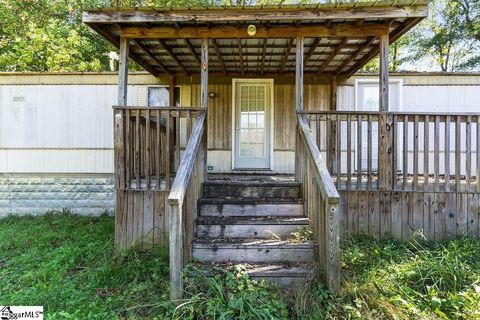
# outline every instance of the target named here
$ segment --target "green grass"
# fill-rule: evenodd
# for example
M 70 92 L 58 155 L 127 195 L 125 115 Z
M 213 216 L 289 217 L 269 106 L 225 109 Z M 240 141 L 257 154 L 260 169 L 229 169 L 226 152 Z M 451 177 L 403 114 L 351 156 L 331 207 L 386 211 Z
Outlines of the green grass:
M 342 293 L 335 297 L 318 281 L 311 281 L 300 290 L 287 294 L 265 284 L 250 281 L 241 267 L 235 266 L 228 272 L 215 271 L 213 279 L 202 276 L 186 280 L 187 300 L 176 309 L 168 301 L 168 257 L 165 248 L 149 254 L 131 251 L 117 256 L 113 251 L 113 218 L 107 216 L 93 217 L 82 217 L 66 214 L 48 214 L 41 217 L 8 218 L 0 220 L 0 305 L 44 305 L 47 319 L 305 319 L 480 319 L 480 240 L 460 239 L 437 244 L 413 242 L 403 244 L 393 241 L 376 241 L 369 238 L 345 239 L 342 244 Z M 197 271 L 191 266 L 191 272 Z

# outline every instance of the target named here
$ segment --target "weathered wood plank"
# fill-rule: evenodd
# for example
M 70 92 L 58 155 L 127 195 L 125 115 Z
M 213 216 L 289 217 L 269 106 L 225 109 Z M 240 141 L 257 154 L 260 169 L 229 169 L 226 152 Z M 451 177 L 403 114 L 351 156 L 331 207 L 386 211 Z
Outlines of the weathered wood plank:
M 294 38 L 298 36 L 308 37 L 357 37 L 380 36 L 388 34 L 388 24 L 382 23 L 366 23 L 360 28 L 351 23 L 336 23 L 329 26 L 325 25 L 297 26 L 258 26 L 255 35 L 247 35 L 251 38 L 284 38 L 287 36 Z M 194 27 L 188 26 L 184 26 L 179 28 L 165 27 L 153 27 L 149 28 L 143 27 L 126 27 L 122 29 L 120 33 L 121 37 L 132 38 L 155 39 L 195 38 L 199 39 L 207 37 L 212 39 L 216 38 L 221 39 L 243 38 L 247 36 L 246 29 L 241 29 L 235 26 L 224 25 L 220 26 L 205 27 L 199 26 Z
M 457 204 L 456 194 L 452 193 L 448 193 L 450 194 L 444 194 L 445 198 L 445 204 L 446 230 L 445 237 L 448 238 L 452 238 L 456 237 L 457 233 L 457 207 L 456 202 Z
M 456 194 L 457 219 L 457 230 L 456 235 L 459 236 L 464 236 L 468 234 L 468 215 L 467 211 L 468 207 L 468 194 L 464 193 L 460 194 Z
M 445 193 L 436 193 L 435 196 L 434 215 L 435 213 L 435 229 L 434 234 L 435 232 L 434 241 L 440 241 L 446 238 L 447 232 L 447 227 L 449 219 L 449 212 L 447 212 L 447 199 Z
M 256 20 L 260 21 L 277 20 L 318 20 L 322 21 L 326 19 L 377 19 L 379 15 L 385 18 L 410 17 L 426 17 L 428 13 L 427 5 L 401 6 L 390 6 L 386 10 L 384 6 L 356 6 L 355 11 L 350 8 L 334 7 L 330 6 L 320 7 L 314 6 L 306 8 L 285 8 L 279 9 L 259 8 L 250 8 L 246 10 L 240 7 L 226 10 L 222 7 L 203 10 L 140 10 L 87 11 L 83 12 L 83 22 L 88 23 L 121 23 L 134 21 L 149 23 L 170 21 L 171 22 L 184 22 L 188 21 L 209 22 L 226 21 L 224 22 Z
M 423 193 L 423 206 L 424 204 L 423 213 L 423 233 L 426 239 L 429 240 L 434 241 L 435 235 L 435 227 L 436 217 L 435 210 L 434 205 L 435 207 L 435 193 Z
M 355 235 L 357 234 L 358 222 L 359 203 L 358 194 L 360 193 L 353 191 L 349 191 L 348 194 L 348 233 L 351 235 Z
M 377 192 L 369 192 L 369 234 L 378 239 L 380 236 L 380 199 Z
M 392 216 L 391 235 L 394 238 L 400 240 L 402 239 L 402 230 L 403 220 L 402 222 L 403 214 L 403 206 L 401 193 L 397 192 L 393 192 L 391 198 L 391 212 Z
M 480 196 L 476 193 L 474 194 L 467 194 L 467 206 L 468 232 L 468 236 L 471 237 L 479 237 L 479 215 L 480 211 L 479 200 Z
M 379 77 L 380 75 L 379 84 L 379 96 L 380 94 L 379 103 L 379 111 L 389 111 L 389 72 L 388 68 L 389 62 L 389 34 L 387 33 L 379 36 L 380 44 L 379 43 L 380 49 L 380 68 Z
M 380 238 L 388 238 L 391 234 L 391 193 L 387 191 L 383 192 L 379 192 L 378 194 L 380 201 L 379 206 L 380 212 L 379 216 L 380 220 Z

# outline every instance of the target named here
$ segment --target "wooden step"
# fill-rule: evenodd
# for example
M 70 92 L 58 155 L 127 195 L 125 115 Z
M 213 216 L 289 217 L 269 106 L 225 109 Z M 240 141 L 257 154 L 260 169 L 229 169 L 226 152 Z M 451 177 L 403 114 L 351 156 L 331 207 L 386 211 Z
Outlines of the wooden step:
M 271 217 L 278 216 L 304 216 L 303 207 L 303 201 L 300 199 L 290 199 L 286 200 L 274 199 L 267 200 L 263 199 L 234 199 L 211 198 L 207 199 L 201 199 L 199 203 L 200 205 L 200 216 L 206 217 L 209 216 L 228 216 L 233 217 L 244 216 Z
M 277 263 L 292 262 L 299 263 L 303 262 L 307 263 L 313 261 L 313 243 L 293 243 L 288 241 L 241 239 L 196 239 L 193 243 L 193 258 L 199 261 L 222 262 L 247 263 Z
M 285 289 L 293 289 L 304 284 L 305 281 L 307 281 L 313 277 L 313 265 L 306 263 L 297 263 L 293 264 L 242 264 L 246 272 L 251 280 L 259 281 L 264 280 Z M 217 263 L 215 264 L 207 263 L 200 268 L 205 270 L 205 273 L 208 277 L 213 275 L 212 271 L 213 267 L 225 269 L 225 271 L 231 268 L 234 265 L 230 263 Z
M 218 181 L 206 181 L 203 186 L 203 198 L 240 198 L 260 199 L 279 198 L 283 199 L 288 198 L 293 199 L 300 198 L 301 194 L 300 189 L 300 184 L 297 182 L 263 182 L 241 181 L 232 181 L 228 182 Z
M 294 232 L 298 231 L 308 226 L 308 218 L 302 217 L 201 217 L 197 219 L 197 238 L 240 238 L 244 239 L 255 238 L 265 238 L 270 239 L 277 238 L 287 238 Z

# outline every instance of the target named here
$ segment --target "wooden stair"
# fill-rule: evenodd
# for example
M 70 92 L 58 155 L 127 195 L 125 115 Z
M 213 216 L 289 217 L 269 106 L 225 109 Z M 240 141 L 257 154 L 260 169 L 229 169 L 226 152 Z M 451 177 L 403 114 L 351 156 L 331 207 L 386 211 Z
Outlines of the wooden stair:
M 196 225 L 196 237 L 192 244 L 193 258 L 207 265 L 211 263 L 225 267 L 234 264 L 243 264 L 247 266 L 247 271 L 252 279 L 265 279 L 283 287 L 287 287 L 304 279 L 312 274 L 310 265 L 313 261 L 313 243 L 292 241 L 292 233 L 308 227 L 308 220 L 304 215 L 300 184 L 293 181 L 271 181 L 263 179 L 243 179 L 209 180 L 203 184 L 203 197 L 199 202 L 199 214 Z

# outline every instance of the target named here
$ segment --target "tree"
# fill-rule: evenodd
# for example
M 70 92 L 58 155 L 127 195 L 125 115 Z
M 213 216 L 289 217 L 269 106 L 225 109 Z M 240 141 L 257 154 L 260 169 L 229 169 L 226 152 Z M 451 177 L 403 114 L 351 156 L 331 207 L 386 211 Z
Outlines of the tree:
M 416 62 L 417 67 L 424 69 L 433 68 L 443 71 L 453 71 L 466 70 L 474 66 L 467 62 L 475 57 L 479 44 L 478 40 L 472 37 L 471 31 L 467 29 L 465 11 L 459 3 L 467 0 L 437 0 L 432 8 L 430 16 L 419 25 L 411 34 L 412 44 L 412 53 L 409 58 L 410 61 Z M 429 64 L 426 67 L 421 64 Z

